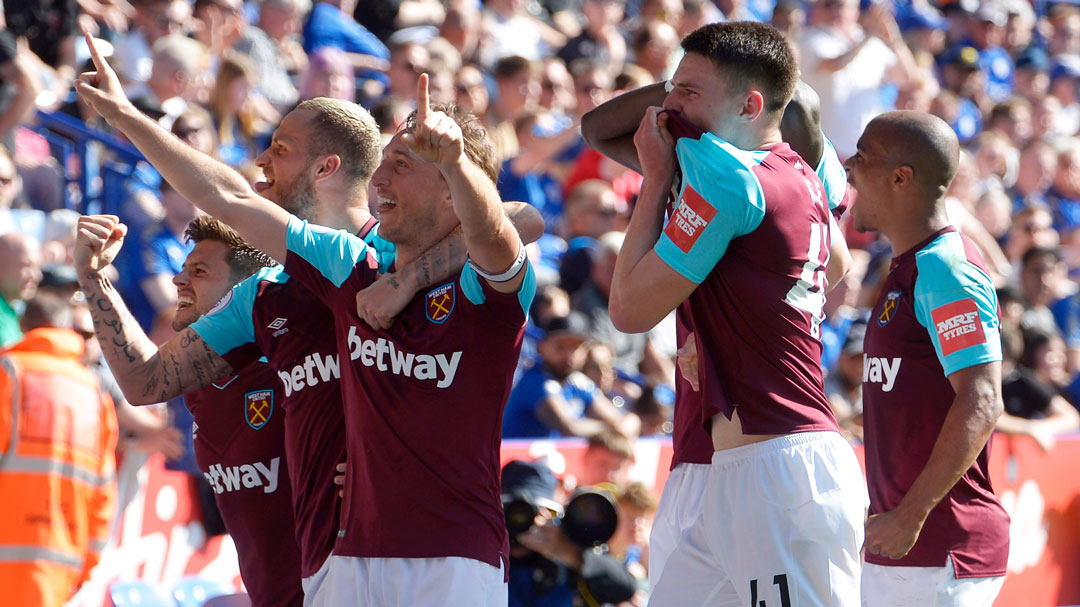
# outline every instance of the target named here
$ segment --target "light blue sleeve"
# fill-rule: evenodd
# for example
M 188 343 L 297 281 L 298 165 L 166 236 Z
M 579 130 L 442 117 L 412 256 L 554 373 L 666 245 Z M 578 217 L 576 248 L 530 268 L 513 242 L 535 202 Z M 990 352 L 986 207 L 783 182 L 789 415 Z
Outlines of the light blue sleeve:
M 990 277 L 967 259 L 963 242 L 957 232 L 945 233 L 916 255 L 918 272 L 914 292 L 914 306 L 917 319 L 927 330 L 946 376 L 962 369 L 984 363 L 1002 360 L 997 296 Z
M 336 286 L 340 287 L 351 274 L 357 262 L 364 258 L 369 253 L 369 247 L 362 239 L 344 230 L 335 230 L 311 224 L 292 215 L 287 226 L 287 249 L 298 255 Z
M 759 226 L 765 214 L 765 202 L 762 187 L 753 169 L 767 155 L 768 151 L 743 151 L 707 133 L 700 140 L 680 139 L 675 148 L 684 175 L 682 191 L 677 205 L 654 250 L 661 259 L 681 275 L 696 283 L 703 282 L 717 262 L 722 258 L 731 240 L 751 232 Z
M 846 170 L 831 142 L 822 134 L 824 145 L 822 157 L 815 171 L 823 185 L 830 210 L 834 209 L 841 204 L 846 194 L 847 186 L 847 175 Z
M 460 276 L 460 282 L 463 292 L 469 301 L 475 305 L 481 305 L 487 300 L 480 283 L 481 279 L 470 263 L 465 263 Z M 527 319 L 536 291 L 536 276 L 530 261 L 526 261 L 525 276 L 517 293 L 518 297 L 518 302 Z
M 191 327 L 215 352 L 222 356 L 236 348 L 255 341 L 252 312 L 259 285 L 261 281 L 284 282 L 287 278 L 281 265 L 264 268 L 232 288 L 220 302 L 206 314 L 202 315 Z
M 396 248 L 394 244 L 382 238 L 379 234 L 379 228 L 381 224 L 376 224 L 368 233 L 363 240 L 374 252 L 379 265 L 379 272 L 384 274 L 388 272 L 396 257 Z

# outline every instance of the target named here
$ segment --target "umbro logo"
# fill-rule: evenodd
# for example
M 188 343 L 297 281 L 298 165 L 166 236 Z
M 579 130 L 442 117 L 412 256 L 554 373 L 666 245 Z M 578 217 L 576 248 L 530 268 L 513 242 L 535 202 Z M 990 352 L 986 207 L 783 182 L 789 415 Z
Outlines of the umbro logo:
M 284 327 L 288 319 L 281 317 L 277 317 L 272 322 L 267 325 L 267 328 L 274 330 L 273 337 L 277 337 L 283 334 L 288 332 L 289 329 Z
M 793 168 L 796 170 L 802 170 L 803 166 L 801 162 L 797 160 L 795 163 Z

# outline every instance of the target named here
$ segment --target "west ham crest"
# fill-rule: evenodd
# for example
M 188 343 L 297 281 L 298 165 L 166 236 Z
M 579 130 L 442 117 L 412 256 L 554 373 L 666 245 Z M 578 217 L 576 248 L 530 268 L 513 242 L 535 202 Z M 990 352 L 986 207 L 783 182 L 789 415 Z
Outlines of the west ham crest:
M 456 291 L 454 283 L 448 283 L 432 290 L 427 293 L 425 301 L 426 314 L 430 321 L 437 324 L 443 324 L 453 311 L 456 299 Z
M 259 430 L 267 424 L 272 414 L 273 408 L 273 390 L 259 390 L 246 393 L 245 398 L 246 407 L 245 411 L 247 424 L 254 429 Z
M 879 326 L 884 328 L 895 316 L 901 295 L 901 291 L 890 291 L 886 296 L 877 320 Z

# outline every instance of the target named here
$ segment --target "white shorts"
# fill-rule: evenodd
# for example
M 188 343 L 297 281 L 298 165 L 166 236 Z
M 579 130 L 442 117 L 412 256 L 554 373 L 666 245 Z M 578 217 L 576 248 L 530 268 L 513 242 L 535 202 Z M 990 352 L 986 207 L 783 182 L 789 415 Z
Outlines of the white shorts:
M 327 587 L 324 583 L 328 575 L 332 554 L 329 555 L 316 573 L 301 580 L 304 593 L 304 607 L 330 607 L 331 604 L 328 599 Z
M 670 556 L 648 604 L 654 607 L 742 607 L 746 605 L 857 607 L 860 603 L 860 559 L 868 497 L 865 481 L 852 447 L 834 431 L 796 434 L 714 453 L 701 516 Z
M 474 559 L 459 557 L 425 558 L 363 558 L 331 555 L 327 575 L 322 584 L 326 605 L 357 607 L 506 607 L 508 602 L 508 587 L 504 580 L 504 570 Z
M 654 587 L 660 578 L 666 562 L 675 548 L 683 539 L 700 516 L 711 464 L 678 463 L 671 472 L 665 483 L 660 501 L 655 515 L 649 540 L 648 553 L 648 571 L 650 587 Z
M 864 565 L 862 580 L 862 605 L 868 607 L 990 607 L 1003 585 L 1004 576 L 956 579 L 952 561 L 950 556 L 944 567 L 902 567 L 884 566 L 868 563 Z

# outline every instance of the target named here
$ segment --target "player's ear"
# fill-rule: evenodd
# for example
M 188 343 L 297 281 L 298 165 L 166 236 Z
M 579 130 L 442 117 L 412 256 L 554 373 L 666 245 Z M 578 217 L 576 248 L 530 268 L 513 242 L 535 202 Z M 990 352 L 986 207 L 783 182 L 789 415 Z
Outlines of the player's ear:
M 317 166 L 315 177 L 317 179 L 328 178 L 337 172 L 341 167 L 341 157 L 335 154 L 331 154 L 323 157 Z
M 898 189 L 912 184 L 914 180 L 914 172 L 911 166 L 906 164 L 903 164 L 896 167 L 893 172 L 892 179 L 892 184 L 895 189 Z
M 745 94 L 742 106 L 740 109 L 740 117 L 750 120 L 755 120 L 764 111 L 765 100 L 763 94 L 759 91 L 751 89 Z

